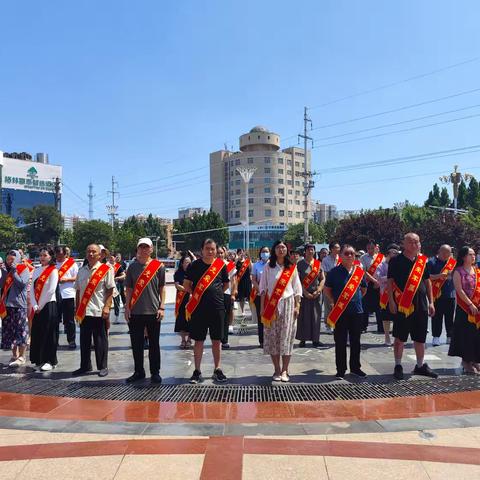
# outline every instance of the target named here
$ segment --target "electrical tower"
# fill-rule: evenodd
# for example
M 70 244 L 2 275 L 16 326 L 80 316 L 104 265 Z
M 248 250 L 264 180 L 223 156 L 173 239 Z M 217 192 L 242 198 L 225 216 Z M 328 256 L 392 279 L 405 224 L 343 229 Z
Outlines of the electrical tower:
M 112 230 L 114 227 L 115 220 L 117 216 L 118 206 L 115 202 L 115 196 L 119 194 L 118 190 L 115 189 L 116 185 L 118 188 L 118 183 L 115 179 L 113 175 L 112 178 L 112 190 L 108 191 L 107 193 L 111 194 L 112 198 L 112 202 L 111 205 L 106 205 L 108 215 L 110 216 Z
M 303 178 L 304 194 L 304 243 L 309 242 L 309 195 L 314 186 L 314 181 L 310 179 L 312 178 L 311 165 L 309 170 L 307 162 L 308 156 L 307 144 L 309 140 L 312 142 L 312 149 L 313 147 L 313 138 L 307 135 L 308 125 L 312 130 L 312 122 L 307 113 L 308 108 L 304 106 L 304 129 L 303 134 L 299 134 L 299 140 L 301 137 L 304 141 L 304 172 L 300 174 Z
M 56 176 L 54 183 L 54 204 L 55 208 L 59 213 L 61 210 L 61 184 L 60 179 Z
M 89 188 L 89 192 L 87 196 L 88 197 L 89 207 L 89 212 L 88 210 L 89 216 L 89 220 L 93 220 L 93 212 L 94 214 L 93 205 L 93 199 L 95 195 L 93 193 L 93 185 L 91 181 L 90 182 L 88 188 Z

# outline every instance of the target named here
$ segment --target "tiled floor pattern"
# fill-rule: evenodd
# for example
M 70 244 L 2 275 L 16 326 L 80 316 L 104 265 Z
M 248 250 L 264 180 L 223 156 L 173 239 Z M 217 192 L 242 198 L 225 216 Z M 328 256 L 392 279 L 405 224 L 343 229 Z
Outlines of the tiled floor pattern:
M 476 448 L 480 441 L 480 427 L 471 428 L 436 430 L 428 432 L 413 432 L 296 437 L 210 437 L 184 438 L 55 433 L 11 430 L 0 430 L 0 479 L 103 479 L 152 478 L 173 479 L 181 477 L 200 480 L 281 479 L 390 479 L 429 480 L 450 478 L 473 480 L 480 477 L 480 449 Z

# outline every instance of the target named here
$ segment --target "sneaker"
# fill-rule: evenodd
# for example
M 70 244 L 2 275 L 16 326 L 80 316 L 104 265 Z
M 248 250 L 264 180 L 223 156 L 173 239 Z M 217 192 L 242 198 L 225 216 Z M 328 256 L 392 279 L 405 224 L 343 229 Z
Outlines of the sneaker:
M 68 348 L 72 350 L 74 350 L 78 347 L 77 346 L 75 342 L 71 342 L 70 344 L 69 342 Z
M 224 374 L 220 368 L 217 368 L 214 372 L 212 376 L 212 379 L 217 382 L 223 383 L 227 381 L 227 377 Z
M 54 366 L 51 365 L 53 364 L 48 363 L 44 363 L 40 368 L 41 371 L 49 371 L 53 370 Z
M 421 367 L 415 366 L 415 368 L 413 372 L 414 375 L 419 375 L 428 377 L 433 378 L 437 378 L 438 374 L 431 369 L 426 362 Z
M 282 377 L 280 376 L 282 375 L 274 374 L 272 378 L 272 381 L 279 382 L 280 382 Z
M 92 368 L 91 367 L 86 369 L 84 368 L 80 368 L 72 372 L 72 376 L 78 376 L 83 375 L 87 373 L 92 372 Z
M 306 346 L 306 342 L 304 341 L 300 341 L 299 344 L 299 348 L 305 348 Z
M 230 325 L 228 329 L 228 333 L 230 334 L 234 334 L 234 330 L 233 325 Z
M 345 375 L 345 373 L 339 372 L 337 371 L 336 375 L 335 376 L 336 379 L 343 380 Z
M 229 349 L 230 347 L 229 343 L 223 343 L 222 345 L 222 349 Z
M 160 384 L 162 383 L 162 379 L 160 375 L 158 374 L 154 374 L 152 375 L 151 376 L 151 383 L 154 384 Z
M 285 370 L 283 373 L 282 371 L 281 377 L 281 381 L 286 383 L 290 381 L 290 378 L 287 372 Z
M 323 343 L 319 341 L 320 342 L 313 342 L 312 345 L 314 348 L 319 348 L 324 347 L 324 344 Z
M 403 380 L 404 378 L 403 367 L 400 365 L 396 365 L 394 369 L 394 378 L 397 380 Z
M 131 376 L 126 379 L 126 383 L 133 383 L 137 381 L 143 380 L 145 377 L 145 373 L 134 372 Z
M 355 369 L 357 370 L 351 370 L 350 372 L 351 374 L 360 378 L 364 378 L 367 377 L 367 374 L 360 369 Z
M 432 346 L 440 346 L 440 338 L 438 337 L 433 337 L 432 342 Z
M 193 384 L 197 384 L 203 382 L 203 378 L 200 371 L 198 370 L 194 370 L 193 374 L 190 379 L 190 383 Z
M 24 357 L 20 356 L 15 360 L 9 363 L 9 366 L 12 367 L 22 366 L 25 365 L 26 361 Z
M 101 369 L 98 373 L 98 376 L 101 377 L 106 377 L 108 374 L 108 368 L 103 368 L 105 369 Z

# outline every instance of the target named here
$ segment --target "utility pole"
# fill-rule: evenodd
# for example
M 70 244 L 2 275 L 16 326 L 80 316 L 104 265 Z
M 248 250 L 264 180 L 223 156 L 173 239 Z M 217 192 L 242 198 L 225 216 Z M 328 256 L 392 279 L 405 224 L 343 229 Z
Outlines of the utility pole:
M 59 213 L 61 210 L 61 201 L 60 188 L 61 184 L 60 180 L 57 176 L 55 179 L 54 188 L 54 202 L 55 208 Z
M 456 215 L 458 212 L 458 198 L 459 186 L 462 181 L 468 182 L 473 176 L 468 173 L 462 173 L 457 170 L 459 165 L 454 165 L 454 171 L 448 175 L 440 177 L 440 181 L 447 184 L 450 183 L 453 185 L 454 207 L 454 214 Z
M 248 252 L 250 244 L 249 233 L 249 183 L 252 177 L 256 170 L 256 167 L 237 167 L 236 169 L 241 176 L 245 184 L 245 252 Z
M 304 106 L 304 129 L 303 134 L 299 134 L 299 140 L 301 137 L 304 141 L 304 172 L 300 174 L 303 178 L 304 194 L 304 243 L 309 242 L 309 195 L 314 186 L 314 181 L 310 179 L 312 178 L 311 165 L 309 170 L 307 163 L 308 156 L 307 143 L 311 140 L 313 148 L 313 138 L 307 135 L 308 125 L 312 130 L 312 122 L 308 115 L 308 108 Z
M 93 193 L 93 185 L 91 181 L 90 182 L 88 188 L 89 188 L 89 192 L 87 196 L 88 197 L 89 205 L 89 212 L 88 210 L 89 216 L 89 220 L 93 220 L 93 212 L 94 214 L 93 205 L 93 199 L 95 195 Z
M 108 193 L 112 195 L 112 201 L 111 205 L 106 206 L 108 214 L 110 217 L 112 230 L 113 230 L 116 217 L 117 217 L 118 205 L 115 204 L 115 196 L 119 194 L 118 190 L 115 189 L 116 185 L 118 188 L 118 182 L 116 182 L 114 176 L 112 176 L 112 190 L 107 192 Z

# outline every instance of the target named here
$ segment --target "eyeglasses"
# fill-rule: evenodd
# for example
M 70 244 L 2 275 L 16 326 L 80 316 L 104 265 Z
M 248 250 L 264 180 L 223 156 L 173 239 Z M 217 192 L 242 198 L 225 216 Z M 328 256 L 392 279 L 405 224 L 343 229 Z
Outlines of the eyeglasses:
M 354 256 L 355 254 L 356 253 L 351 251 L 347 251 L 343 253 L 343 255 L 348 256 Z

